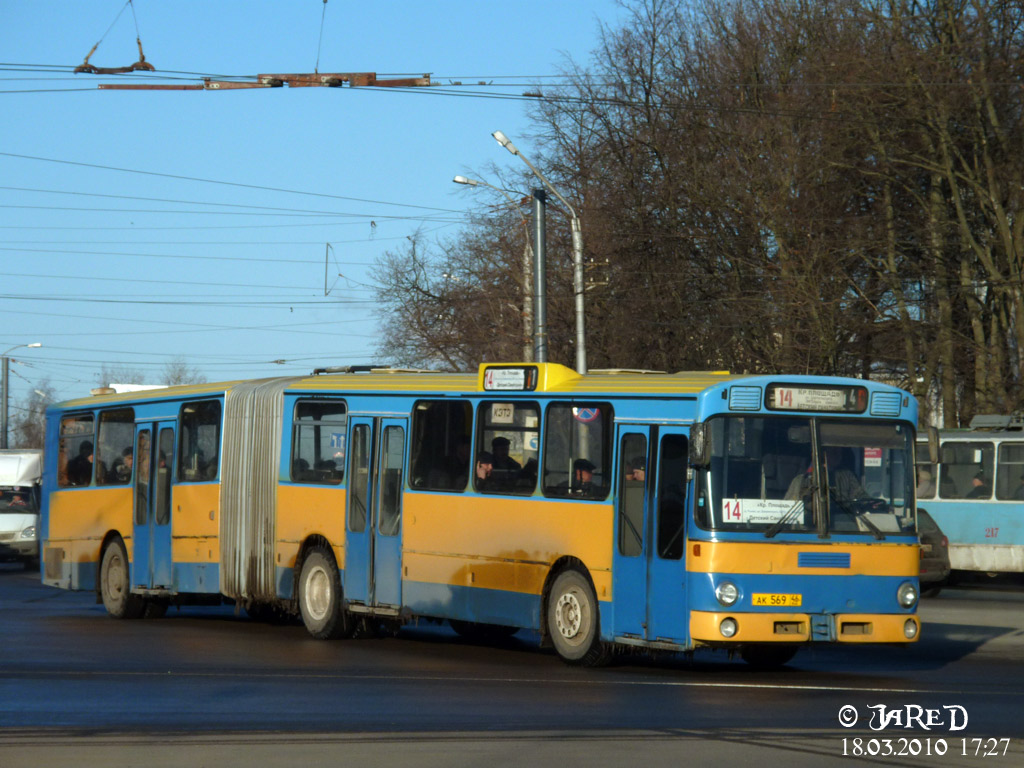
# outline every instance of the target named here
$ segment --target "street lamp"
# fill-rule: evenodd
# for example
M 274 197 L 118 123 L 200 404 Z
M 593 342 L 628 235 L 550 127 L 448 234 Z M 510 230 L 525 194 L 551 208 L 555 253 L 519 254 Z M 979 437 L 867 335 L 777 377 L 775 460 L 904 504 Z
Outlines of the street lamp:
M 5 351 L 0 357 L 2 364 L 2 374 L 0 374 L 0 449 L 8 449 L 8 399 L 9 353 L 20 348 L 36 348 L 41 347 L 42 343 L 32 343 L 14 345 Z
M 495 186 L 485 181 L 472 179 L 457 174 L 453 179 L 454 183 L 475 187 L 486 186 L 501 193 L 521 217 L 526 236 L 526 244 L 523 256 L 523 314 L 525 343 L 524 344 L 524 362 L 532 362 L 535 358 L 535 350 L 538 354 L 536 358 L 538 362 L 546 362 L 546 329 L 544 325 L 544 318 L 539 307 L 536 318 L 538 325 L 534 327 L 534 314 L 531 278 L 531 261 L 533 256 L 530 244 L 530 236 L 527 219 L 522 213 L 517 203 L 506 190 Z
M 529 168 L 568 210 L 571 217 L 572 244 L 573 254 L 576 331 L 576 369 L 578 373 L 585 374 L 587 370 L 585 336 L 583 269 L 583 243 L 580 223 L 575 211 L 568 202 L 540 172 L 514 145 L 502 131 L 496 131 L 491 134 L 498 142 L 511 153 L 520 157 Z

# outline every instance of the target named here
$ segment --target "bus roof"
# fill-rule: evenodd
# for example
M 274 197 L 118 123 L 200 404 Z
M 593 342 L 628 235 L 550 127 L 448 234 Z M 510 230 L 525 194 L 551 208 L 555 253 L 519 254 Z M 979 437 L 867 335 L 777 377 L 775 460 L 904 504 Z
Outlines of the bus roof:
M 556 363 L 488 363 L 480 365 L 477 373 L 428 372 L 398 369 L 361 367 L 346 373 L 323 373 L 297 377 L 274 377 L 262 381 L 280 381 L 288 392 L 371 392 L 403 394 L 457 393 L 461 394 L 488 393 L 496 397 L 550 393 L 584 395 L 638 395 L 642 396 L 679 395 L 696 396 L 726 382 L 758 379 L 762 381 L 795 379 L 819 381 L 823 383 L 840 381 L 834 378 L 797 376 L 733 375 L 726 371 L 664 373 L 629 370 L 601 370 L 582 375 L 567 367 Z M 78 398 L 54 404 L 53 409 L 61 410 L 131 402 L 211 396 L 225 393 L 245 382 L 235 381 L 177 386 L 120 394 L 102 390 L 88 397 Z M 883 389 L 895 389 L 890 386 L 864 380 L 844 380 Z

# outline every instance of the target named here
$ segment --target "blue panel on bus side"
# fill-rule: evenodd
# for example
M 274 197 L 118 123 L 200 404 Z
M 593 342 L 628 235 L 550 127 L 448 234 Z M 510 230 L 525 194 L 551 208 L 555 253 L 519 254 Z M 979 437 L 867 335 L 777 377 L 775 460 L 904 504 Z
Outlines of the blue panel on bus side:
M 219 563 L 174 563 L 174 580 L 175 588 L 178 593 L 205 594 L 214 594 L 219 593 Z
M 897 590 L 902 583 L 917 580 L 898 576 L 731 574 L 727 573 L 711 574 L 690 573 L 690 609 L 700 611 L 725 611 L 714 595 L 714 586 L 724 580 L 732 581 L 740 590 L 740 598 L 731 610 L 749 612 L 821 613 L 867 613 L 910 614 L 914 610 L 901 608 L 896 599 Z M 797 607 L 752 607 L 751 594 L 801 594 L 801 605 Z
M 536 629 L 540 627 L 540 597 L 536 595 L 480 588 L 405 581 L 402 585 L 404 604 L 413 614 L 443 618 L 451 618 L 467 621 L 508 625 Z
M 979 500 L 932 500 L 919 500 L 918 507 L 927 510 L 951 544 L 1020 546 L 1024 544 L 1024 505 L 1021 501 Z

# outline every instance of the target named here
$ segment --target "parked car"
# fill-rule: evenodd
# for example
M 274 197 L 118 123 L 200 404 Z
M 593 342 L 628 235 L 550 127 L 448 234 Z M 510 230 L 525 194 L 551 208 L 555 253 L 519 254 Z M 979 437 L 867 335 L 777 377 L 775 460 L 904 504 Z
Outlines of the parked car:
M 920 551 L 920 572 L 919 577 L 922 596 L 935 597 L 948 580 L 950 573 L 950 564 L 948 540 L 932 517 L 923 508 L 917 510 Z

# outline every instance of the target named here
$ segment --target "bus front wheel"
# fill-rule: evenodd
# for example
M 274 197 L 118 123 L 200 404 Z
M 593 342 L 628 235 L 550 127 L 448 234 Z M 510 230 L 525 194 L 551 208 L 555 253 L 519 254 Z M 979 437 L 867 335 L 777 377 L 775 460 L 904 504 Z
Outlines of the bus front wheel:
M 129 565 L 124 544 L 120 539 L 115 539 L 108 544 L 104 551 L 101 562 L 100 577 L 101 597 L 106 610 L 112 617 L 120 619 L 133 619 L 141 617 L 146 607 L 145 601 L 140 597 L 130 593 Z
M 317 547 L 309 552 L 303 563 L 299 579 L 299 606 L 303 621 L 310 635 L 318 639 L 330 639 L 351 635 L 354 628 L 352 618 L 343 610 L 342 591 L 338 569 L 332 554 L 322 547 Z
M 547 607 L 547 630 L 556 651 L 566 663 L 583 666 L 598 666 L 606 662 L 609 654 L 608 647 L 600 640 L 599 617 L 596 597 L 588 579 L 578 569 L 568 569 L 557 575 L 550 591 Z

